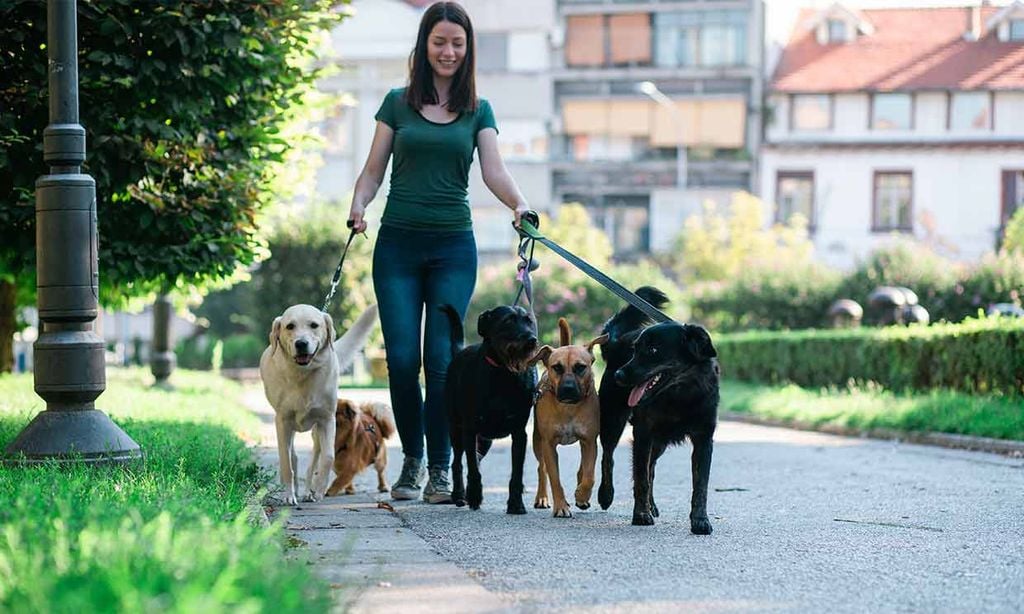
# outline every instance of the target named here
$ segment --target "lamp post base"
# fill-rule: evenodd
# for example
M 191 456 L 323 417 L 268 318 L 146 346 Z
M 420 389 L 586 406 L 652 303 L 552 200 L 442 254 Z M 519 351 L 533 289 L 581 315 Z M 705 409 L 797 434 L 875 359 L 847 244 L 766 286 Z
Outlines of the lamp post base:
M 134 441 L 102 411 L 93 409 L 67 411 L 47 410 L 39 413 L 7 448 L 5 462 L 12 465 L 37 465 L 55 461 L 94 465 L 105 464 L 126 464 L 143 459 L 142 451 L 138 444 Z

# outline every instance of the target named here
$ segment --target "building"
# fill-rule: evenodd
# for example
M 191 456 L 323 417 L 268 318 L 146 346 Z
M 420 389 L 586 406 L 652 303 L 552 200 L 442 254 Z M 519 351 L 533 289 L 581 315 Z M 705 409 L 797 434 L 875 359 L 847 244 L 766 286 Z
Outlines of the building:
M 995 248 L 1002 225 L 1024 201 L 1024 4 L 1016 2 L 1001 9 L 983 4 L 956 8 L 885 9 L 856 11 L 838 3 L 826 9 L 802 11 L 769 85 L 768 104 L 771 116 L 762 153 L 761 193 L 776 203 L 775 219 L 782 222 L 798 212 L 808 219 L 819 254 L 832 265 L 847 266 L 897 236 L 912 236 L 927 242 L 945 255 L 967 261 Z
M 552 71 L 555 114 L 551 139 L 551 176 L 553 199 L 557 202 L 581 202 L 612 240 L 619 258 L 669 248 L 687 216 L 699 211 L 704 200 L 728 201 L 736 190 L 758 191 L 757 155 L 761 134 L 763 31 L 763 6 L 761 0 L 558 0 Z

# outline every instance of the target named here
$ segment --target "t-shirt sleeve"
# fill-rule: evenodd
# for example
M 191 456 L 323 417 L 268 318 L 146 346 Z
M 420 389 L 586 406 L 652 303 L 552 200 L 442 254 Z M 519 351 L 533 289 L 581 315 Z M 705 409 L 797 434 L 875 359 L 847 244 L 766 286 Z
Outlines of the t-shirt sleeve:
M 395 105 L 397 94 L 397 90 L 390 90 L 384 99 L 375 115 L 375 119 L 384 123 L 393 129 L 396 129 Z
M 493 111 L 489 102 L 485 99 L 480 99 L 477 112 L 477 121 L 476 132 L 486 128 L 492 128 L 497 132 L 498 130 Z

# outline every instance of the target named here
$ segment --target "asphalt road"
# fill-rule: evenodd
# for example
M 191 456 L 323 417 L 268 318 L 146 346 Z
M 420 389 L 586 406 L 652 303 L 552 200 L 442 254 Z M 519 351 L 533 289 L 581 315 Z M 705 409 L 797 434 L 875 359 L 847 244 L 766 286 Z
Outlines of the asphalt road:
M 723 421 L 717 433 L 708 508 L 715 532 L 707 537 L 690 535 L 688 517 L 690 487 L 688 446 L 670 449 L 659 463 L 655 492 L 661 515 L 654 527 L 633 527 L 628 431 L 616 453 L 616 499 L 607 512 L 595 506 L 566 520 L 532 508 L 537 464 L 529 449 L 526 462 L 527 516 L 508 516 L 504 512 L 510 465 L 509 441 L 498 442 L 482 464 L 485 500 L 481 511 L 416 503 L 395 505 L 403 524 L 515 610 L 661 611 L 1024 612 L 1024 461 L 989 454 L 848 438 Z M 579 447 L 560 447 L 561 475 L 568 494 L 574 489 Z M 389 478 L 395 480 L 402 462 L 396 439 L 392 444 Z M 361 491 L 372 488 L 372 472 L 365 472 L 357 483 Z

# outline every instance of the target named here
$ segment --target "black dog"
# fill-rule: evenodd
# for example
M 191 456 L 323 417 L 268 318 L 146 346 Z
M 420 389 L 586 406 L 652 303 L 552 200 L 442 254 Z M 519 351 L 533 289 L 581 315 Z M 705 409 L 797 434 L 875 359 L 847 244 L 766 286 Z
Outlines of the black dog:
M 633 408 L 632 420 L 634 437 L 633 454 L 634 504 L 632 525 L 652 525 L 658 513 L 653 496 L 653 484 L 657 460 L 669 445 L 678 444 L 688 437 L 693 445 L 691 461 L 692 491 L 690 516 L 691 530 L 694 534 L 708 535 L 713 531 L 706 512 L 707 491 L 712 457 L 713 435 L 716 427 L 719 398 L 719 367 L 716 359 L 717 353 L 706 330 L 699 326 L 675 323 L 661 323 L 645 329 L 635 341 L 633 358 L 615 373 L 616 382 L 631 389 L 626 403 Z
M 605 323 L 601 333 L 609 335 L 609 341 L 600 347 L 605 365 L 605 370 L 602 376 L 599 389 L 600 413 L 600 438 L 602 450 L 601 482 L 597 499 L 603 510 L 609 508 L 614 498 L 613 470 L 614 464 L 613 455 L 632 410 L 627 403 L 630 390 L 615 383 L 614 379 L 616 371 L 628 362 L 633 354 L 633 345 L 643 328 L 653 323 L 651 318 L 631 304 L 616 314 Z M 655 307 L 661 308 L 669 301 L 664 293 L 653 287 L 645 286 L 637 289 L 636 294 Z
M 454 456 L 452 466 L 454 503 L 460 507 L 468 503 L 471 509 L 479 509 L 482 501 L 482 487 L 479 464 L 494 439 L 512 436 L 512 472 L 506 511 L 510 514 L 526 514 L 523 503 L 523 472 L 527 443 L 526 427 L 534 401 L 538 379 L 534 367 L 538 342 L 536 324 L 523 307 L 501 306 L 485 312 L 478 318 L 478 333 L 483 339 L 482 343 L 460 349 L 463 343 L 463 327 L 457 311 L 449 304 L 441 307 L 451 321 L 453 358 L 448 368 L 445 394 Z M 466 453 L 468 488 L 463 484 L 462 457 Z

